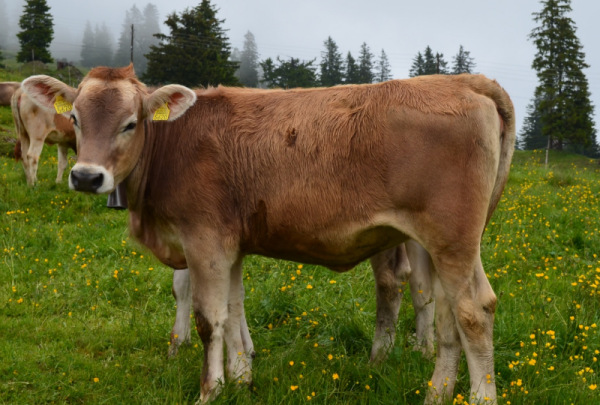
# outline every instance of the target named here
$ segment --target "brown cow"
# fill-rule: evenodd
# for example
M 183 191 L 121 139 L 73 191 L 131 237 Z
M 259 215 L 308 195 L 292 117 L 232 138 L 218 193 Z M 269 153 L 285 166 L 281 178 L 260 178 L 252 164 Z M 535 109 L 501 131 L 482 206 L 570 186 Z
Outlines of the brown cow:
M 15 91 L 20 88 L 21 84 L 20 82 L 0 82 L 0 106 L 10 106 L 11 102 L 11 98 Z
M 76 142 L 74 129 L 69 119 L 43 108 L 36 104 L 22 89 L 18 89 L 13 95 L 11 103 L 13 118 L 18 137 L 15 149 L 15 157 L 17 161 L 22 159 L 23 165 L 28 185 L 33 186 L 37 180 L 37 170 L 39 160 L 44 144 L 57 144 L 58 152 L 58 171 L 56 180 L 59 184 L 62 180 L 62 175 L 68 164 L 67 156 L 69 147 L 76 152 Z
M 242 376 L 250 382 L 250 358 L 241 333 L 243 314 L 242 258 L 254 254 L 323 265 L 337 271 L 346 271 L 365 259 L 381 253 L 383 260 L 394 258 L 389 249 L 409 240 L 415 240 L 427 251 L 434 285 L 438 347 L 436 365 L 426 403 L 452 397 L 462 347 L 466 353 L 474 402 L 496 402 L 492 336 L 496 298 L 484 272 L 480 256 L 480 238 L 507 181 L 515 140 L 514 109 L 509 97 L 498 84 L 480 75 L 426 76 L 371 85 L 337 87 L 325 89 L 268 90 L 223 88 L 193 91 L 178 85 L 163 86 L 149 96 L 130 68 L 99 68 L 91 70 L 77 90 L 47 76 L 32 77 L 22 83 L 28 94 L 50 109 L 59 95 L 74 104 L 71 115 L 75 121 L 80 160 L 70 173 L 70 187 L 83 192 L 110 192 L 122 180 L 127 185 L 132 233 L 166 265 L 189 269 L 197 329 L 204 346 L 204 361 L 201 383 L 201 401 L 207 401 L 218 392 L 218 382 L 224 378 L 223 345 L 228 345 L 227 372 L 232 377 Z M 394 303 L 398 300 L 397 276 L 387 274 L 375 283 L 383 302 Z M 141 124 L 148 117 L 166 119 L 171 122 Z

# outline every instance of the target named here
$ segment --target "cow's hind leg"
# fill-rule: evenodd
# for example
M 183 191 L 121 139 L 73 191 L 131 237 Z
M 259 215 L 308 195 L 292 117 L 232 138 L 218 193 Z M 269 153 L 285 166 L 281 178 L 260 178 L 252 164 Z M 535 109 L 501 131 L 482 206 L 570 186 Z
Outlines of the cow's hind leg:
M 27 182 L 29 186 L 32 186 L 34 183 L 30 177 L 29 162 L 27 156 L 29 149 L 30 145 L 30 141 L 28 136 L 20 136 L 21 146 L 21 159 Z
M 437 341 L 437 347 L 436 360 L 434 374 L 431 380 L 432 384 L 427 394 L 425 404 L 431 404 L 444 403 L 452 398 L 458 370 L 462 348 L 451 303 L 444 291 L 437 276 L 434 271 L 432 275 L 432 287 L 435 297 L 435 317 Z
M 440 254 L 433 256 L 438 279 L 436 283 L 436 327 L 438 339 L 438 354 L 431 390 L 429 391 L 426 403 L 435 403 L 435 395 L 441 392 L 451 396 L 458 365 L 460 349 L 457 339 L 459 338 L 466 355 L 471 381 L 471 397 L 469 402 L 484 403 L 493 403 L 496 399 L 496 390 L 494 374 L 493 345 L 493 326 L 496 303 L 496 298 L 484 272 L 478 248 L 475 255 L 466 254 L 461 258 L 456 254 Z M 448 384 L 446 389 L 442 388 L 444 383 Z M 451 326 L 453 320 L 455 327 Z
M 241 327 L 241 336 L 245 352 L 251 356 L 252 360 L 255 356 L 255 352 L 253 342 L 250 334 L 245 315 L 245 311 L 242 312 Z
M 406 242 L 406 247 L 411 269 L 409 283 L 412 301 L 415 313 L 416 332 L 417 340 L 414 350 L 421 351 L 423 355 L 429 358 L 433 358 L 434 352 L 434 311 L 435 307 L 432 280 L 433 265 L 429 253 L 419 244 L 415 241 L 411 240 Z
M 372 257 L 371 261 L 376 283 L 377 314 L 375 335 L 371 354 L 370 361 L 376 363 L 383 361 L 394 343 L 398 313 L 404 293 L 404 286 L 411 272 L 404 244 L 397 247 L 386 250 Z
M 243 304 L 245 294 L 242 279 L 242 260 L 240 259 L 232 268 L 228 307 L 228 316 L 225 326 L 225 340 L 227 347 L 227 373 L 228 377 L 238 379 L 239 383 L 251 384 L 251 368 L 253 349 L 251 339 L 249 343 L 249 351 L 247 351 L 248 342 L 244 343 L 244 339 L 249 339 Z
M 174 270 L 172 292 L 176 302 L 176 319 L 171 333 L 168 357 L 176 357 L 178 349 L 182 344 L 190 344 L 191 340 L 190 323 L 190 315 L 192 296 L 190 278 L 188 268 L 181 270 Z
M 56 183 L 58 183 L 62 182 L 62 180 L 63 174 L 68 165 L 68 146 L 59 144 L 57 145 L 58 151 L 58 170 L 57 174 Z

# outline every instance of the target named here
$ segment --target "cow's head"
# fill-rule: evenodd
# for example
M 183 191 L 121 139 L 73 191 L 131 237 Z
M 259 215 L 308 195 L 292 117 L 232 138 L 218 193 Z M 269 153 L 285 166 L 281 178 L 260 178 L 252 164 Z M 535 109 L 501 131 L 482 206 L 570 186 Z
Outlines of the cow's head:
M 114 68 L 101 67 L 92 69 L 76 89 L 48 76 L 33 76 L 25 80 L 22 85 L 25 92 L 40 106 L 60 113 L 72 120 L 76 132 L 78 159 L 69 176 L 69 185 L 71 189 L 96 193 L 107 193 L 113 191 L 115 187 L 129 175 L 138 161 L 145 141 L 144 119 L 176 120 L 196 101 L 196 95 L 191 89 L 177 85 L 169 85 L 159 88 L 149 95 L 144 84 L 137 80 L 132 65 L 124 68 Z

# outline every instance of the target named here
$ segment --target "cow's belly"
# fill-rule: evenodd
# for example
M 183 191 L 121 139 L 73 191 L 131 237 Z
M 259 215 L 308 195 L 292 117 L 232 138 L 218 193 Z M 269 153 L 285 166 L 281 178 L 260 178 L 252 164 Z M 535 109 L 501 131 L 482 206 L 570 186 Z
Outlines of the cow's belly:
M 316 233 L 301 232 L 282 229 L 274 231 L 268 238 L 257 245 L 252 253 L 255 253 L 276 258 L 312 264 L 322 265 L 336 271 L 347 271 L 363 261 L 382 251 L 396 246 L 410 238 L 397 228 L 388 224 L 380 224 L 368 226 L 351 225 L 332 229 L 326 229 Z

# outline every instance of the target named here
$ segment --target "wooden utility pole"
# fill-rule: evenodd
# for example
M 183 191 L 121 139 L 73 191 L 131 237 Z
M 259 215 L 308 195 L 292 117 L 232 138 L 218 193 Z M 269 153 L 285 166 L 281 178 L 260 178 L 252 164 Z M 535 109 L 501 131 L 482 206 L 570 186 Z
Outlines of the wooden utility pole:
M 440 74 L 440 57 L 439 53 L 436 53 L 437 67 L 437 74 Z
M 134 46 L 133 48 L 134 42 L 134 24 L 132 24 L 131 27 L 131 39 L 130 56 L 130 61 L 133 65 L 133 52 Z

